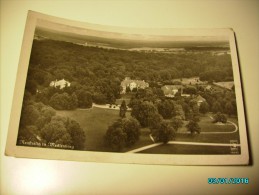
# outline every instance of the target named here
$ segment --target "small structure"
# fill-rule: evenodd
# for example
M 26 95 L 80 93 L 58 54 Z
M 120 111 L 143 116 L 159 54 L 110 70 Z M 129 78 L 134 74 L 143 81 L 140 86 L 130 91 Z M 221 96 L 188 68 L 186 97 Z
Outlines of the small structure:
M 70 87 L 71 83 L 67 81 L 64 79 L 57 81 L 57 78 L 56 81 L 51 81 L 50 86 L 51 87 L 56 87 L 54 88 L 59 87 L 61 89 L 63 89 L 65 87 Z
M 149 85 L 149 84 L 143 80 L 133 80 L 128 77 L 124 77 L 126 78 L 121 82 L 121 85 L 122 89 L 121 94 L 125 94 L 126 93 L 126 89 L 128 86 L 131 92 L 134 89 L 140 89 L 138 88 L 144 89 L 150 86 Z
M 205 88 L 206 91 L 211 91 L 212 90 L 212 86 L 211 85 L 207 85 Z
M 196 101 L 198 106 L 202 105 L 200 104 L 202 103 L 206 101 L 207 100 L 200 95 L 199 95 L 195 97 L 194 96 L 193 101 Z
M 171 97 L 169 98 L 175 97 L 175 94 L 180 91 L 181 95 L 182 93 L 182 89 L 183 91 L 182 85 L 165 85 L 162 87 L 161 88 L 164 93 L 164 95 L 167 97 Z

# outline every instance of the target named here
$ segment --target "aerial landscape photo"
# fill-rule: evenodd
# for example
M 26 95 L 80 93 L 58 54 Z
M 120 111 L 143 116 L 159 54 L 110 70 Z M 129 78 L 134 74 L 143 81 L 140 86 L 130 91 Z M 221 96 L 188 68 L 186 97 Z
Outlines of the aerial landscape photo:
M 235 89 L 230 49 L 228 37 L 214 36 L 169 36 L 126 34 L 100 31 L 69 26 L 39 19 L 34 34 L 25 88 L 17 141 L 18 146 L 49 148 L 61 150 L 75 150 L 99 152 L 133 153 L 150 154 L 172 154 L 237 155 L 241 154 Z

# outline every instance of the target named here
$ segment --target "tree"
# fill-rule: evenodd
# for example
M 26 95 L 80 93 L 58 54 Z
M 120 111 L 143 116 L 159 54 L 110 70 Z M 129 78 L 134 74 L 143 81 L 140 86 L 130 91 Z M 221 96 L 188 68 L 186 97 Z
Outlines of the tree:
M 78 107 L 78 99 L 75 92 L 74 91 L 70 97 L 68 105 L 69 103 L 68 108 L 68 109 L 72 109 L 70 110 L 75 109 Z
M 131 115 L 137 119 L 141 125 L 143 127 L 147 127 L 149 124 L 150 119 L 153 114 L 157 113 L 157 109 L 156 108 L 153 104 L 153 103 L 145 101 L 146 102 L 139 102 L 139 103 L 134 105 L 132 109 Z
M 22 140 L 25 141 L 38 141 L 37 138 L 37 132 L 38 130 L 36 126 L 30 125 L 25 127 L 20 127 L 19 130 L 17 140 L 17 144 L 22 145 Z
M 196 133 L 200 134 L 200 129 L 201 129 L 197 122 L 192 120 L 190 121 L 189 122 L 186 126 L 188 130 L 188 132 L 189 130 L 191 134 L 195 134 Z
M 120 117 L 124 118 L 126 114 L 127 108 L 125 100 L 123 100 L 120 107 L 120 114 L 119 112 Z
M 139 140 L 140 132 L 140 126 L 139 122 L 135 119 L 131 117 L 132 118 L 126 118 L 122 119 L 122 128 L 124 133 L 126 133 L 126 142 L 125 140 L 126 146 L 130 146 L 134 144 Z
M 183 121 L 178 117 L 173 117 L 172 120 L 172 125 L 175 130 L 176 131 L 183 126 Z
M 74 149 L 79 150 L 85 149 L 84 148 L 84 146 L 86 138 L 84 130 L 80 127 L 79 123 L 75 122 L 77 121 L 71 120 L 70 122 L 69 120 L 67 127 L 66 126 L 67 130 L 67 131 L 71 137 L 72 141 L 72 145 L 74 146 Z
M 26 85 L 26 90 L 28 91 L 33 95 L 35 95 L 37 90 L 37 82 L 34 80 L 27 80 Z
M 169 100 L 164 100 L 166 101 L 159 102 L 157 106 L 158 111 L 161 116 L 165 119 L 169 119 L 172 118 L 172 117 L 174 113 L 174 106 L 173 102 L 172 102 Z
M 166 143 L 171 140 L 175 137 L 175 131 L 173 127 L 167 122 L 163 120 L 159 125 L 158 128 L 152 130 L 152 135 L 154 138 L 156 142 L 161 142 Z
M 190 86 L 183 89 L 183 91 L 184 93 L 189 94 L 196 94 L 197 92 L 197 91 L 196 87 Z
M 194 103 L 192 107 L 193 115 L 193 121 L 194 119 L 197 123 L 200 119 L 199 118 L 200 114 L 199 111 L 199 107 L 196 102 L 195 105 Z
M 221 104 L 217 101 L 215 102 L 214 102 L 212 106 L 212 111 L 215 113 L 223 111 L 222 110 Z
M 78 106 L 81 108 L 91 108 L 92 106 L 92 97 L 91 93 L 90 93 L 83 89 L 80 90 L 76 92 L 76 93 L 78 100 Z
M 43 128 L 45 124 L 49 123 L 52 117 L 55 116 L 56 113 L 53 108 L 45 106 L 40 110 L 40 115 L 36 121 L 35 120 L 35 124 L 38 128 L 39 129 Z
M 231 114 L 235 114 L 235 110 L 231 102 L 229 101 L 228 101 L 225 106 L 225 113 L 227 113 L 230 117 Z
M 139 138 L 140 134 L 140 127 L 139 123 L 136 119 L 132 118 L 124 118 L 116 121 L 110 126 L 109 127 L 106 133 L 105 137 L 105 141 L 109 147 L 110 146 L 113 150 L 118 151 L 119 151 L 125 147 L 131 146 L 137 142 Z
M 174 107 L 175 112 L 175 116 L 176 116 L 181 119 L 184 120 L 185 120 L 185 113 L 182 106 L 179 104 L 175 104 Z
M 106 104 L 106 96 L 104 94 L 100 93 L 94 93 L 93 97 L 93 101 L 97 104 Z
M 119 151 L 125 146 L 126 140 L 127 135 L 126 134 L 123 130 L 122 128 L 121 121 L 117 121 L 110 126 L 109 126 L 107 131 L 105 135 L 105 140 L 106 144 L 112 148 L 113 150 L 118 151 Z
M 58 94 L 60 93 L 55 93 L 51 98 L 49 102 L 50 105 L 54 108 L 58 110 L 63 110 L 70 109 L 71 102 L 71 98 L 68 93 L 64 93 Z
M 223 114 L 219 112 L 214 116 L 214 119 L 213 123 L 222 122 L 222 123 L 226 123 L 227 121 L 227 117 Z
M 160 125 L 163 120 L 163 118 L 160 114 L 156 113 L 155 113 L 149 117 L 149 122 L 148 120 L 149 127 L 151 131 L 154 129 L 158 129 Z
M 200 106 L 199 111 L 204 114 L 206 114 L 209 110 L 209 106 L 207 102 L 205 101 L 201 103 Z
M 24 103 L 22 110 L 20 124 L 23 128 L 24 127 L 28 125 L 34 125 L 37 120 L 40 116 L 40 112 L 38 110 L 35 106 L 31 104 L 32 105 L 25 105 Z
M 65 124 L 60 121 L 54 120 L 44 126 L 41 130 L 41 135 L 42 139 L 46 142 L 47 146 L 50 142 L 51 143 L 61 144 L 72 145 L 72 141 L 71 137 L 66 130 L 65 126 L 63 125 Z

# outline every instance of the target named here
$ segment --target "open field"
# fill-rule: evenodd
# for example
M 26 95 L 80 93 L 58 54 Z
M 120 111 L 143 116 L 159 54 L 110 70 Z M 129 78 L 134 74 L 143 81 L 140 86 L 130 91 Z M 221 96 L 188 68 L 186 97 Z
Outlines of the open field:
M 199 78 L 200 77 L 193 77 L 191 78 L 187 78 L 177 79 L 173 79 L 173 81 L 178 81 L 182 83 L 184 85 L 189 85 L 202 84 L 206 84 L 207 82 L 200 81 Z
M 231 154 L 231 148 L 228 146 L 203 146 L 185 145 L 180 145 L 168 144 L 165 144 L 152 148 L 139 152 L 139 153 L 158 154 Z M 239 146 L 238 149 L 240 150 Z
M 202 116 L 201 115 L 200 120 L 198 123 L 201 128 L 201 132 L 231 132 L 235 130 L 235 126 L 234 125 L 229 123 L 223 124 L 212 123 L 213 121 L 214 120 L 207 116 Z M 187 130 L 187 128 L 185 127 L 188 123 L 188 121 L 184 121 L 184 123 L 182 127 L 178 129 L 177 133 L 186 132 Z M 235 122 L 233 123 L 238 124 L 237 118 L 228 118 L 228 121 Z
M 84 130 L 86 134 L 85 150 L 90 151 L 96 151 L 111 152 L 111 150 L 104 145 L 104 136 L 109 126 L 115 121 L 120 118 L 118 110 L 108 109 L 94 107 L 89 109 L 79 109 L 71 111 L 56 111 L 58 115 L 70 118 L 76 120 Z M 143 151 L 143 153 L 182 154 L 225 154 L 230 152 L 229 147 L 209 146 L 197 146 L 177 145 L 173 145 L 163 145 Z M 193 135 L 180 132 L 187 132 L 185 125 L 189 122 L 185 121 L 184 127 L 180 128 L 176 136 L 175 141 L 201 142 L 218 143 L 230 143 L 230 140 L 236 140 L 239 144 L 239 131 L 233 133 L 225 134 L 199 134 Z M 213 124 L 211 119 L 207 116 L 202 116 L 199 123 L 202 132 L 229 132 L 234 131 L 235 127 L 229 123 L 226 125 L 219 125 Z M 125 152 L 149 145 L 153 143 L 149 136 L 150 132 L 149 128 L 142 128 L 140 137 L 138 142 L 136 142 L 133 146 L 124 148 L 121 152 Z M 230 118 L 229 120 L 237 124 L 237 118 Z M 130 117 L 130 112 L 127 112 L 126 116 Z
M 226 82 L 216 82 L 213 84 L 227 89 L 231 90 L 234 84 L 234 81 L 230 81 Z
M 109 125 L 110 125 L 115 121 L 120 118 L 118 110 L 108 109 L 94 107 L 90 109 L 79 109 L 71 111 L 56 111 L 57 115 L 65 117 L 69 117 L 77 121 L 84 130 L 86 135 L 85 150 L 90 151 L 97 151 L 110 152 L 111 150 L 104 145 L 104 135 L 105 135 Z M 125 148 L 122 152 L 130 150 L 147 145 L 152 144 L 151 138 L 150 140 L 149 135 L 150 134 L 149 129 L 142 128 L 140 137 L 138 142 L 133 146 Z M 130 112 L 126 112 L 126 116 L 130 117 Z
M 194 135 L 188 134 L 177 134 L 177 135 L 175 139 L 177 141 L 182 141 L 199 142 L 218 143 L 230 143 L 230 140 L 237 140 L 238 144 L 239 142 L 239 133 L 237 132 L 229 134 L 198 134 Z
M 185 125 L 181 128 L 179 129 L 175 139 L 177 141 L 182 141 L 199 142 L 220 143 L 230 143 L 230 140 L 237 140 L 239 144 L 239 131 L 232 133 L 223 134 L 225 132 L 231 132 L 235 130 L 235 126 L 233 124 L 227 123 L 224 125 L 220 125 L 212 123 L 212 119 L 211 119 L 207 116 L 202 116 L 204 117 L 200 117 L 200 122 L 198 123 L 201 128 L 201 132 L 222 132 L 222 134 L 221 133 L 217 134 L 198 134 L 194 135 L 188 134 L 181 134 L 181 132 L 186 132 L 187 130 L 186 126 Z M 234 122 L 237 126 L 238 124 L 237 118 L 231 117 L 233 118 L 228 118 L 228 121 Z M 186 121 L 185 124 L 187 123 Z
M 213 123 L 213 119 L 212 119 L 208 117 L 200 117 L 200 120 L 199 125 L 201 128 L 201 132 L 231 132 L 235 130 L 235 126 L 233 124 L 226 122 L 228 123 L 223 124 Z M 231 122 L 235 122 L 233 123 L 237 124 L 237 120 L 236 119 L 232 119 L 235 120 Z
M 104 140 L 103 138 L 107 130 L 109 125 L 110 125 L 119 118 L 119 111 L 117 110 L 108 109 L 96 108 L 94 106 L 94 108 L 82 110 L 76 109 L 78 110 L 68 111 L 56 111 L 58 115 L 66 117 L 70 117 L 72 119 L 76 120 L 84 130 L 86 134 L 85 150 L 94 151 L 109 151 L 104 145 Z

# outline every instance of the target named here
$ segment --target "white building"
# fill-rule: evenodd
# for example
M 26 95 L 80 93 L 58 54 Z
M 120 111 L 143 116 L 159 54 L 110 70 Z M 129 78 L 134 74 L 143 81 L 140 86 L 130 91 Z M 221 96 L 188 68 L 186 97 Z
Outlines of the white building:
M 140 89 L 138 88 L 144 89 L 150 86 L 149 85 L 149 84 L 143 80 L 132 80 L 128 77 L 124 77 L 126 78 L 121 82 L 121 85 L 122 89 L 121 94 L 125 94 L 126 93 L 126 89 L 128 86 L 131 91 L 134 89 Z
M 52 87 L 56 87 L 54 88 L 59 87 L 61 89 L 63 89 L 65 87 L 70 87 L 71 83 L 67 81 L 64 79 L 58 81 L 57 80 L 55 81 L 51 81 L 50 86 Z

